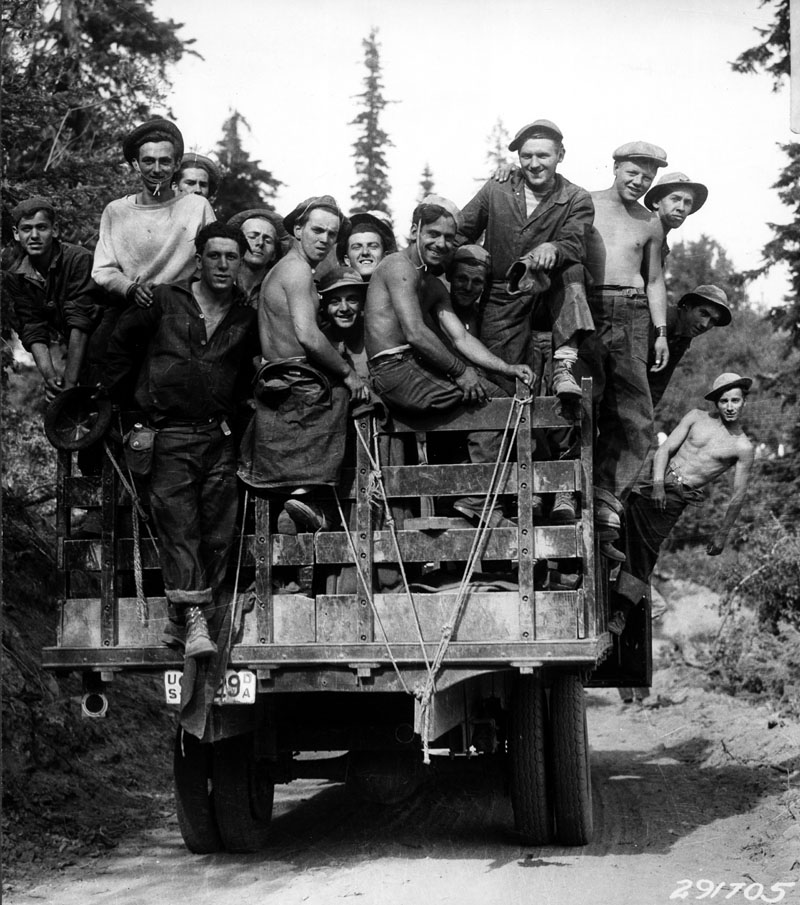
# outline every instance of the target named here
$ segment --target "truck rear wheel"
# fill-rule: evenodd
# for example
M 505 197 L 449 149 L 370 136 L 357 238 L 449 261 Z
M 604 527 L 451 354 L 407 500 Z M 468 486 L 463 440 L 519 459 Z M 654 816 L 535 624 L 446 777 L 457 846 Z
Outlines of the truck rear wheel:
M 511 797 L 516 829 L 525 839 L 528 844 L 541 845 L 547 844 L 552 839 L 552 819 L 549 796 L 547 770 L 547 740 L 548 728 L 546 695 L 541 682 L 533 676 L 521 675 L 517 680 L 511 704 L 511 722 L 508 740 L 511 778 Z
M 579 677 L 575 675 L 564 675 L 554 678 L 550 696 L 550 707 L 552 738 L 553 792 L 556 833 L 557 840 L 562 844 L 571 846 L 588 844 L 591 839 L 593 826 L 590 758 L 586 715 L 585 692 Z
M 223 847 L 215 816 L 213 791 L 208 788 L 212 770 L 212 745 L 201 744 L 197 738 L 179 728 L 175 740 L 173 764 L 174 790 L 178 823 L 185 844 L 190 851 L 201 855 L 220 851 Z
M 254 743 L 252 733 L 219 740 L 214 744 L 213 767 L 214 805 L 217 823 L 224 847 L 227 851 L 237 853 L 255 852 L 262 848 L 266 842 L 272 814 L 274 795 L 274 780 L 263 770 L 259 770 L 254 754 Z

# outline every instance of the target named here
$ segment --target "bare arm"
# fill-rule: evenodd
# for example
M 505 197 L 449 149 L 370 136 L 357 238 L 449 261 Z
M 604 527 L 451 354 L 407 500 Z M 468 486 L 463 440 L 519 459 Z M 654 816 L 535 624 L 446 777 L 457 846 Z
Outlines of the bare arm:
M 754 448 L 748 443 L 741 453 L 735 467 L 733 493 L 726 509 L 720 528 L 716 531 L 707 547 L 707 555 L 719 555 L 724 548 L 731 530 L 741 510 L 745 498 L 748 480 L 754 457 Z
M 532 370 L 524 365 L 510 365 L 491 352 L 473 335 L 466 330 L 462 322 L 455 313 L 449 299 L 443 299 L 436 307 L 436 315 L 442 329 L 452 343 L 457 352 L 469 361 L 482 368 L 512 377 L 519 377 L 526 385 L 530 386 L 533 378 Z
M 666 312 L 667 304 L 666 292 L 661 259 L 661 252 L 664 235 L 660 224 L 656 221 L 652 235 L 647 244 L 645 256 L 647 277 L 646 290 L 652 323 L 657 327 L 665 326 L 667 322 Z M 658 336 L 655 341 L 655 365 L 651 368 L 651 372 L 658 372 L 665 368 L 669 359 L 669 351 L 666 337 Z

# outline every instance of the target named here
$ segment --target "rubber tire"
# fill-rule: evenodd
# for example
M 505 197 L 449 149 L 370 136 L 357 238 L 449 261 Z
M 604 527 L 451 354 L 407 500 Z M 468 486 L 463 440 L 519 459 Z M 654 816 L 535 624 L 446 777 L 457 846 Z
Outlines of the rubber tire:
M 182 837 L 187 848 L 195 854 L 208 854 L 222 850 L 223 845 L 215 815 L 213 790 L 209 790 L 212 766 L 212 745 L 201 744 L 197 738 L 185 732 L 179 727 L 175 739 L 173 763 L 174 792 L 177 818 Z
M 258 770 L 254 754 L 254 742 L 252 732 L 218 741 L 213 746 L 213 771 L 214 805 L 217 823 L 224 847 L 228 852 L 237 853 L 256 852 L 265 846 L 268 836 L 274 798 L 274 783 L 263 770 Z
M 593 829 L 591 771 L 584 687 L 577 675 L 567 674 L 556 677 L 552 684 L 550 696 L 552 782 L 556 837 L 559 843 L 569 846 L 587 845 L 591 840 Z
M 547 749 L 549 728 L 548 724 L 546 695 L 542 683 L 534 676 L 520 675 L 517 679 L 512 698 L 508 745 L 510 768 L 510 791 L 516 829 L 528 845 L 547 845 L 552 839 L 553 831 L 548 778 Z

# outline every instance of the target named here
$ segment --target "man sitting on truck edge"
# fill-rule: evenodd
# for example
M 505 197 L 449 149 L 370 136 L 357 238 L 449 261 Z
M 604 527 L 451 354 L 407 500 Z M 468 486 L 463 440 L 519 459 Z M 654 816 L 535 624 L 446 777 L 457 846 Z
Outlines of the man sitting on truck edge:
M 284 227 L 294 239 L 291 249 L 269 272 L 260 290 L 258 324 L 263 364 L 256 385 L 256 410 L 242 440 L 238 475 L 246 484 L 259 491 L 286 495 L 284 508 L 296 525 L 306 531 L 328 527 L 330 521 L 320 501 L 320 490 L 338 485 L 344 452 L 349 400 L 368 401 L 370 389 L 324 334 L 318 325 L 319 297 L 314 281 L 315 268 L 327 259 L 346 220 L 332 195 L 307 198 L 284 219 Z
M 412 216 L 411 243 L 406 249 L 383 259 L 370 280 L 365 311 L 365 342 L 374 388 L 388 406 L 408 414 L 419 415 L 448 411 L 459 405 L 484 402 L 490 396 L 504 394 L 478 372 L 478 368 L 532 384 L 532 370 L 525 364 L 509 364 L 489 351 L 479 340 L 468 332 L 454 311 L 446 288 L 439 278 L 452 258 L 461 215 L 452 201 L 430 194 L 415 209 Z M 468 437 L 471 462 L 494 462 L 500 449 L 500 433 L 478 431 Z M 473 522 L 480 516 L 483 500 L 470 497 L 454 502 L 454 508 Z M 451 351 L 426 322 L 435 318 L 455 351 Z M 493 528 L 510 524 L 496 509 L 488 519 Z
M 707 546 L 708 555 L 720 555 L 744 502 L 748 479 L 754 458 L 754 446 L 743 430 L 740 421 L 752 379 L 729 371 L 717 377 L 705 398 L 714 404 L 713 412 L 693 409 L 685 416 L 657 451 L 653 463 L 652 484 L 631 495 L 626 510 L 627 560 L 621 567 L 614 595 L 614 610 L 608 628 L 619 635 L 624 628 L 627 615 L 647 592 L 648 584 L 662 546 L 686 507 L 699 504 L 703 498 L 703 488 L 734 467 L 733 491 L 720 526 Z
M 24 200 L 13 209 L 14 235 L 22 253 L 3 274 L 12 323 L 24 348 L 30 353 L 43 380 L 45 397 L 49 401 L 61 392 L 89 379 L 84 366 L 88 344 L 98 313 L 98 290 L 91 277 L 92 255 L 86 248 L 59 240 L 59 226 L 54 206 L 47 198 L 36 196 Z M 66 347 L 66 358 L 61 374 L 53 360 L 51 345 L 54 339 Z
M 247 244 L 240 230 L 216 222 L 202 228 L 194 241 L 199 279 L 156 286 L 150 307 L 131 306 L 121 317 L 110 340 L 104 382 L 112 398 L 146 351 L 145 363 L 138 376 L 135 399 L 151 427 L 155 429 L 149 494 L 166 594 L 174 624 L 186 623 L 185 658 L 206 658 L 217 652 L 210 637 L 206 618 L 225 575 L 234 533 L 238 503 L 235 445 L 231 429 L 238 405 L 247 397 L 252 362 L 258 350 L 254 310 L 246 305 L 234 282 Z M 172 624 L 165 633 L 165 643 L 174 643 L 178 634 Z

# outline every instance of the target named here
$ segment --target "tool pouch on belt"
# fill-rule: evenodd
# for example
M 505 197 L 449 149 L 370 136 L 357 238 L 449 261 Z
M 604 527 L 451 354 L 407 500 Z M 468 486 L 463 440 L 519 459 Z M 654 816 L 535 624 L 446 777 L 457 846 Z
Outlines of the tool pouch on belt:
M 306 405 L 330 405 L 331 387 L 327 377 L 315 368 L 304 362 L 290 360 L 264 363 L 253 379 L 254 396 L 261 402 L 271 408 L 277 408 L 292 396 L 302 397 Z
M 142 475 L 149 475 L 152 469 L 155 436 L 157 432 L 154 428 L 137 423 L 124 437 L 124 453 L 127 466 L 133 474 Z

